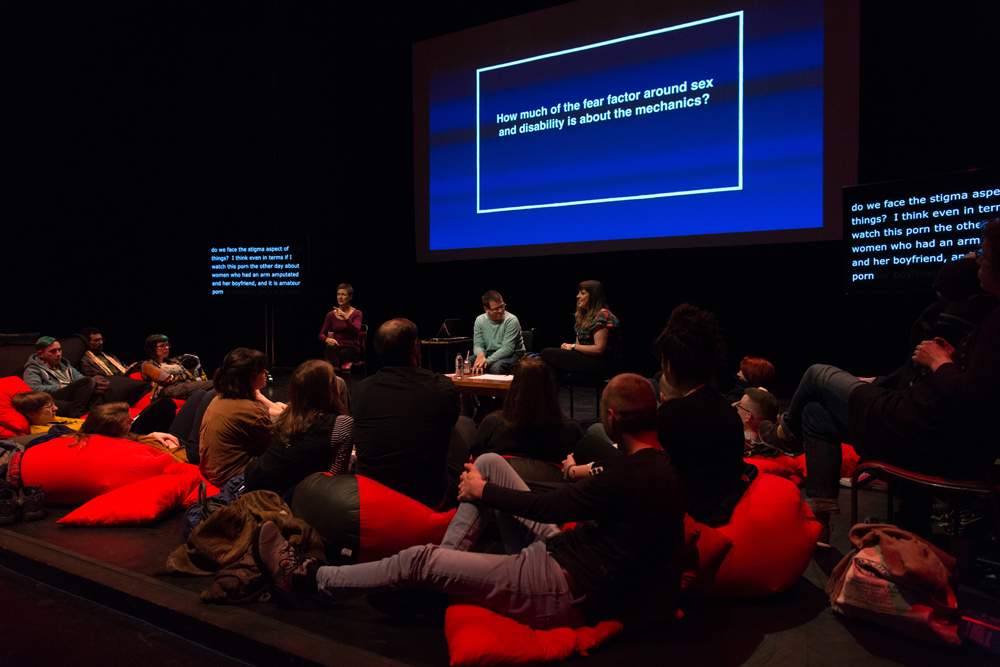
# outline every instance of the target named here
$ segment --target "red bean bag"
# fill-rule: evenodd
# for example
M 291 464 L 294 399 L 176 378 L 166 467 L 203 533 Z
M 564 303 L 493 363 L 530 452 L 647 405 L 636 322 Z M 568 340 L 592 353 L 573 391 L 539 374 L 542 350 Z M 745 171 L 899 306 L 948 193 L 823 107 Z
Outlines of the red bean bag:
M 804 483 L 805 476 L 804 459 L 802 463 L 796 458 L 785 455 L 780 455 L 776 457 L 766 457 L 756 456 L 743 459 L 747 463 L 753 465 L 758 468 L 759 472 L 777 475 L 784 477 L 792 481 L 800 488 Z
M 373 561 L 395 554 L 408 547 L 441 541 L 455 510 L 439 513 L 408 497 L 363 476 L 316 473 L 299 483 L 295 490 L 291 507 L 294 515 L 314 527 L 326 541 L 328 557 L 340 564 Z
M 840 474 L 840 477 L 851 477 L 859 462 L 860 457 L 852 446 L 842 442 L 842 466 Z
M 79 443 L 71 447 L 74 437 L 56 438 L 27 449 L 21 458 L 20 473 L 23 483 L 28 486 L 43 486 L 47 501 L 52 503 L 81 504 L 117 488 L 161 474 L 165 468 L 175 462 L 171 456 L 134 441 L 95 435 L 89 437 L 84 447 Z
M 0 437 L 11 437 L 28 434 L 30 425 L 26 417 L 15 410 L 11 404 L 12 397 L 18 393 L 31 391 L 30 387 L 20 378 L 16 376 L 0 377 Z
M 697 579 L 703 572 L 711 577 L 715 575 L 722 562 L 733 546 L 732 540 L 716 529 L 700 523 L 686 514 L 684 518 L 685 538 L 682 556 L 682 576 L 681 585 L 682 589 L 696 588 Z
M 202 478 L 196 465 L 177 474 L 162 474 L 120 487 L 91 500 L 58 521 L 61 524 L 92 525 L 141 525 L 155 522 L 183 505 L 183 501 L 199 484 Z
M 716 570 L 700 569 L 696 580 L 687 590 L 711 597 L 747 597 L 771 595 L 786 590 L 802 576 L 812 556 L 821 527 L 806 504 L 801 501 L 798 487 L 788 479 L 775 475 L 763 474 L 756 477 L 735 508 L 729 523 L 716 530 L 732 541 L 732 547 Z
M 506 664 L 530 665 L 565 659 L 577 654 L 584 655 L 621 631 L 623 627 L 619 622 L 601 622 L 596 627 L 560 628 L 548 630 L 535 630 L 512 619 L 475 605 L 455 604 L 448 607 L 445 617 L 445 634 L 449 649 L 450 664 L 454 666 L 488 666 Z

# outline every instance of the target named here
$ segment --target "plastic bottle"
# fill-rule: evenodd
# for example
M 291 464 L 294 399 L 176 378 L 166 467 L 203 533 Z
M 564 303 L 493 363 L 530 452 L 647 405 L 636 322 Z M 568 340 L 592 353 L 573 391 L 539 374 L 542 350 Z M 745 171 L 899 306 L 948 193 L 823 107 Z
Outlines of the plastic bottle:
M 463 376 L 463 359 L 461 354 L 457 354 L 455 362 L 455 370 L 454 374 L 456 378 L 461 379 Z
M 468 351 L 464 361 L 463 371 L 463 375 L 470 375 L 471 373 L 470 360 Z

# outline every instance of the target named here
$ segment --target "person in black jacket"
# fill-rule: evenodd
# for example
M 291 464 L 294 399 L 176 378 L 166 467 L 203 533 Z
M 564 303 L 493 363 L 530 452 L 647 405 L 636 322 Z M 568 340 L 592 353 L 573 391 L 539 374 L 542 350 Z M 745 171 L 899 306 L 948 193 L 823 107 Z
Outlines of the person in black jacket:
M 669 456 L 657 443 L 655 429 L 655 398 L 649 381 L 637 375 L 619 375 L 610 382 L 602 398 L 603 422 L 626 453 L 601 473 L 548 493 L 531 492 L 500 455 L 489 452 L 465 467 L 458 496 L 462 501 L 440 546 L 428 545 L 412 547 L 382 561 L 338 567 L 321 567 L 314 560 L 303 560 L 283 538 L 274 522 L 263 523 L 252 543 L 254 558 L 279 592 L 288 597 L 317 592 L 326 598 L 348 597 L 365 593 L 420 589 L 442 592 L 462 601 L 483 606 L 536 628 L 575 627 L 629 614 L 655 579 L 662 583 L 656 597 L 667 604 L 679 595 L 680 576 L 667 576 L 684 540 L 683 488 Z M 485 509 L 496 514 L 508 555 L 470 553 L 486 520 Z M 584 522 L 561 533 L 556 522 Z

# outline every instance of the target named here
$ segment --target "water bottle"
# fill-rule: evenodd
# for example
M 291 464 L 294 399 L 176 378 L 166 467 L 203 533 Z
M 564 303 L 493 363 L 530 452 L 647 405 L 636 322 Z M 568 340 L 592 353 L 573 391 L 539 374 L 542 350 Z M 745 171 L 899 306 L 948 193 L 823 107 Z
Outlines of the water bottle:
M 464 361 L 463 371 L 463 375 L 470 375 L 471 373 L 469 354 L 468 351 Z
M 455 370 L 454 374 L 456 378 L 461 379 L 463 376 L 463 359 L 461 354 L 457 354 L 455 362 Z

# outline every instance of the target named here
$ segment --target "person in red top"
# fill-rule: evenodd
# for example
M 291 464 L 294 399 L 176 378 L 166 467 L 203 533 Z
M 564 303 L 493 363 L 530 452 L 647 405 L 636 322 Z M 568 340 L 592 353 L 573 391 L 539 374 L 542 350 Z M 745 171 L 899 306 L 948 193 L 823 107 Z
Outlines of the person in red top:
M 338 285 L 336 296 L 338 305 L 327 314 L 318 336 L 320 341 L 326 344 L 325 359 L 339 371 L 343 364 L 361 360 L 359 340 L 360 329 L 362 324 L 362 312 L 350 305 L 354 294 L 353 288 L 350 284 L 345 283 Z

